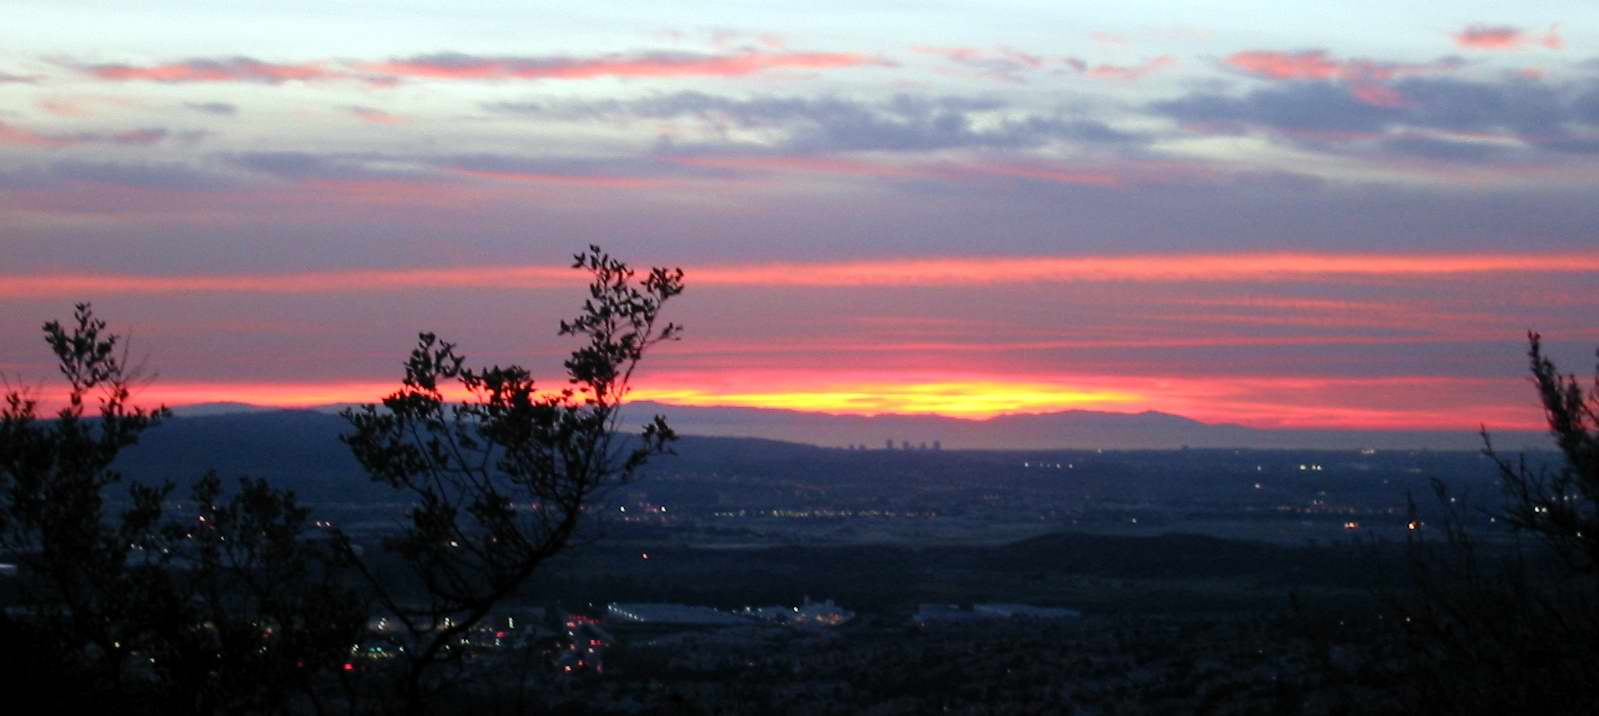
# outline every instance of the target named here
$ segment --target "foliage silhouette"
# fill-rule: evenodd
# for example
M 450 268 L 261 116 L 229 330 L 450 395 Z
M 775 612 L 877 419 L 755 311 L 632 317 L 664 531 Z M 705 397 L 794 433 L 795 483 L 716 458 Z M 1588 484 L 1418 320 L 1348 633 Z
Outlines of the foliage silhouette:
M 86 304 L 79 304 L 69 326 L 51 321 L 42 328 L 68 386 L 65 403 L 50 421 L 41 417 L 39 400 L 23 390 L 8 390 L 0 416 L 0 548 L 19 564 L 16 590 L 0 623 L 10 675 L 72 706 L 116 705 L 126 712 L 195 713 L 280 711 L 319 702 L 317 681 L 334 669 L 364 622 L 364 608 L 340 580 L 344 560 L 332 546 L 304 539 L 306 513 L 290 492 L 275 491 L 263 482 L 245 480 L 241 491 L 224 501 L 221 478 L 210 472 L 194 484 L 190 498 L 195 507 L 194 521 L 178 521 L 165 513 L 175 486 L 130 484 L 124 507 L 106 498 L 109 489 L 123 479 L 113 465 L 119 453 L 172 415 L 165 407 L 146 409 L 129 404 L 140 371 L 128 365 L 125 345 Z
M 659 415 L 635 438 L 620 438 L 620 409 L 635 369 L 651 347 L 679 338 L 680 326 L 658 323 L 663 305 L 683 291 L 681 269 L 653 268 L 641 278 L 626 264 L 592 246 L 574 257 L 573 267 L 590 273 L 589 295 L 577 317 L 559 324 L 559 334 L 585 339 L 564 363 L 568 385 L 556 391 L 540 390 L 528 369 L 516 365 L 471 369 L 453 344 L 423 332 L 408 359 L 401 388 L 378 404 L 343 412 L 354 431 L 342 437 L 372 479 L 389 485 L 413 501 L 404 533 L 386 546 L 403 558 L 425 593 L 419 604 L 368 572 L 380 606 L 407 631 L 414 648 L 408 651 L 401 696 L 412 711 L 420 711 L 443 683 L 429 675 L 432 666 L 459 658 L 454 645 L 524 585 L 545 561 L 571 545 L 583 512 L 602 489 L 631 479 L 651 456 L 667 452 L 676 435 Z M 451 389 L 464 398 L 452 403 Z
M 1411 713 L 1588 713 L 1599 696 L 1599 554 L 1599 377 L 1587 392 L 1574 375 L 1562 374 L 1544 352 L 1539 334 L 1529 333 L 1530 370 L 1551 435 L 1560 452 L 1555 466 L 1524 455 L 1514 459 L 1498 453 L 1484 429 L 1484 454 L 1490 459 L 1503 492 L 1503 506 L 1487 516 L 1510 527 L 1510 541 L 1481 539 L 1466 527 L 1471 515 L 1468 500 L 1456 499 L 1441 482 L 1433 482 L 1440 518 L 1427 523 L 1413 499 L 1410 503 L 1413 592 L 1398 605 L 1409 644 L 1407 674 L 1412 692 Z M 1427 530 L 1443 534 L 1442 542 L 1435 545 L 1421 536 Z

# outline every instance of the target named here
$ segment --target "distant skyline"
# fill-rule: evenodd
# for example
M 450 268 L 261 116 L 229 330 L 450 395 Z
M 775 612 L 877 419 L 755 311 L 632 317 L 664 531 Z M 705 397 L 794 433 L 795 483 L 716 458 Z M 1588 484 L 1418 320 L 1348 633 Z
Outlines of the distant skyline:
M 583 296 L 568 256 L 593 242 L 632 264 L 682 266 L 689 290 L 667 310 L 688 332 L 645 362 L 636 397 L 670 403 L 972 417 L 1065 410 L 1156 411 L 1253 427 L 1464 430 L 1538 428 L 1542 417 L 1525 375 L 1525 331 L 1540 330 L 1565 370 L 1587 372 L 1599 337 L 1599 9 L 1587 2 L 1457 3 L 1424 11 L 1394 3 L 807 3 L 382 3 L 90 2 L 14 0 L 0 38 L 0 374 L 28 386 L 55 379 L 38 327 L 87 299 L 160 375 L 140 397 L 177 404 L 228 401 L 291 406 L 374 400 L 394 387 L 417 331 L 437 331 L 480 363 L 520 362 L 554 382 L 570 345 L 554 332 Z

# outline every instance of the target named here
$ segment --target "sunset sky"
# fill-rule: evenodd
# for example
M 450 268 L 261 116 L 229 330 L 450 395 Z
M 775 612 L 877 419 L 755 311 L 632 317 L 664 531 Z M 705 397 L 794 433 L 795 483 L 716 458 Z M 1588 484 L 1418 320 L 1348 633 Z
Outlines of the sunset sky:
M 1414 429 L 1532 428 L 1541 420 L 1525 376 L 1526 331 L 1541 331 L 1566 369 L 1588 372 L 1599 340 L 1599 7 L 1589 1 L 1435 3 L 1426 13 L 1395 3 L 764 2 L 426 3 L 7 1 L 0 28 L 0 373 L 25 386 L 55 378 L 38 327 L 88 299 L 160 376 L 140 397 L 175 404 L 229 400 L 286 406 L 374 400 L 394 386 L 417 331 L 437 331 L 477 362 L 519 362 L 554 380 L 571 345 L 554 332 L 584 297 L 569 256 L 592 242 L 635 264 L 682 266 L 689 290 L 667 310 L 688 332 L 646 362 L 635 397 L 686 404 L 973 416 L 1072 409 L 1155 410 L 1246 426 Z

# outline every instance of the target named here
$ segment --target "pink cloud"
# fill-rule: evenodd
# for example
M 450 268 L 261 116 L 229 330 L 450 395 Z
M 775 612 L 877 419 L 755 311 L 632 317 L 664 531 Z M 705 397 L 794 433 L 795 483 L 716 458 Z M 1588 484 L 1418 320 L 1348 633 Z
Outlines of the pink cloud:
M 1041 68 L 1044 64 L 1044 59 L 1040 56 L 1024 52 L 1010 48 L 1002 48 L 998 51 L 1002 57 L 1008 60 L 1036 69 Z
M 72 100 L 55 98 L 40 100 L 36 105 L 41 109 L 50 114 L 60 117 L 80 117 L 89 114 L 88 108 L 81 103 Z
M 1539 46 L 1553 50 L 1562 50 L 1565 46 L 1564 40 L 1559 34 L 1559 25 L 1553 25 L 1545 35 L 1535 36 L 1513 26 L 1472 25 L 1453 36 L 1457 45 L 1465 49 L 1482 50 L 1515 50 L 1530 46 Z
M 615 53 L 589 57 L 545 56 L 481 56 L 456 53 L 444 53 L 374 62 L 347 62 L 332 66 L 324 62 L 281 64 L 245 57 L 201 58 L 151 65 L 110 64 L 72 65 L 77 70 L 106 81 L 149 81 L 165 83 L 250 82 L 270 84 L 298 81 L 354 80 L 385 88 L 406 79 L 486 80 L 527 79 L 586 79 L 604 77 L 655 77 L 742 76 L 783 69 L 814 70 L 869 66 L 892 67 L 895 63 L 885 58 L 856 53 L 784 51 L 777 36 L 761 36 L 760 42 L 766 49 L 743 49 L 713 54 L 678 52 Z
M 1599 252 L 1505 253 L 1279 253 L 992 257 L 963 257 L 868 260 L 819 263 L 766 263 L 705 265 L 694 270 L 693 280 L 706 287 L 808 288 L 924 286 L 988 286 L 1024 283 L 1049 284 L 1090 283 L 1242 283 L 1279 284 L 1285 281 L 1349 280 L 1358 276 L 1399 280 L 1502 275 L 1590 274 L 1599 270 Z M 194 292 L 223 293 L 356 293 L 444 287 L 475 288 L 533 288 L 575 284 L 582 279 L 559 265 L 482 265 L 373 270 L 337 270 L 274 274 L 195 275 L 66 274 L 0 275 L 0 296 L 19 298 L 70 296 L 89 293 L 154 294 Z M 394 190 L 391 184 L 374 189 Z
M 304 64 L 279 64 L 264 62 L 246 57 L 192 59 L 158 65 L 140 66 L 121 64 L 104 64 L 84 66 L 79 69 L 100 79 L 112 81 L 151 81 L 165 83 L 225 82 L 254 82 L 274 84 L 290 81 L 310 81 L 334 79 L 345 76 L 316 63 Z
M 462 80 L 549 79 L 587 79 L 603 77 L 655 77 L 742 76 L 780 69 L 825 69 L 870 66 L 893 66 L 887 59 L 856 53 L 802 52 L 773 52 L 746 50 L 727 54 L 704 54 L 669 52 L 606 55 L 594 57 L 539 56 L 534 57 L 482 56 L 451 53 L 413 57 L 363 65 L 367 71 L 391 77 Z
M 51 149 L 72 145 L 89 144 L 146 145 L 158 143 L 168 138 L 170 133 L 163 129 L 146 128 L 109 133 L 87 132 L 71 134 L 46 134 L 0 122 L 0 145 L 30 146 Z
M 1300 52 L 1246 51 L 1235 53 L 1224 60 L 1226 64 L 1254 75 L 1281 80 L 1330 79 L 1343 75 L 1343 64 L 1333 60 L 1322 50 Z
M 29 130 L 12 126 L 0 121 L 0 145 L 17 145 L 53 148 L 63 146 L 72 142 L 64 139 L 45 135 Z
M 1121 66 L 1104 64 L 1080 70 L 1089 77 L 1105 79 L 1128 81 L 1140 79 L 1147 75 L 1157 71 L 1177 64 L 1177 59 L 1168 55 L 1162 55 L 1138 65 L 1128 66 Z
M 1383 107 L 1405 107 L 1410 103 L 1397 90 L 1379 83 L 1358 83 L 1351 85 L 1350 90 L 1353 97 L 1366 104 Z
M 379 125 L 395 125 L 407 122 L 406 118 L 392 114 L 376 108 L 361 106 L 354 106 L 346 108 L 350 114 L 367 123 Z
M 1457 69 L 1460 65 L 1459 60 L 1445 59 L 1430 63 L 1397 63 L 1358 59 L 1343 60 L 1332 57 L 1324 49 L 1293 52 L 1267 51 L 1246 51 L 1234 53 L 1223 60 L 1225 64 L 1259 77 L 1275 80 L 1321 80 L 1330 79 L 1387 81 L 1399 76 L 1443 72 Z
M 1386 84 L 1399 76 L 1430 74 L 1452 71 L 1461 65 L 1458 59 L 1446 58 L 1430 63 L 1397 63 L 1358 59 L 1337 59 L 1321 49 L 1291 52 L 1257 50 L 1237 52 L 1223 59 L 1224 64 L 1252 75 L 1275 81 L 1302 81 L 1335 80 L 1344 82 L 1357 100 L 1371 105 L 1393 107 L 1406 105 L 1405 98 Z

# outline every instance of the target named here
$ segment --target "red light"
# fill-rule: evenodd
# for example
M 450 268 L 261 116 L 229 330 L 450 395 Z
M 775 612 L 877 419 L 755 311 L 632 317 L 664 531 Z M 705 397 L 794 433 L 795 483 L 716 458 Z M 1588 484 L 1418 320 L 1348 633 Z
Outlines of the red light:
M 354 667 L 353 663 L 347 663 L 349 662 L 343 664 L 343 670 L 348 672 L 349 671 L 353 671 Z

